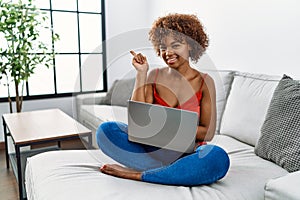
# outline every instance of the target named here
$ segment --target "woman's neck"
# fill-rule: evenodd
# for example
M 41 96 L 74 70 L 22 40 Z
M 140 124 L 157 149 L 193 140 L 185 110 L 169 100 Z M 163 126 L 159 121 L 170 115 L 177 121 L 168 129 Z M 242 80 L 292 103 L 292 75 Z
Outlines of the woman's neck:
M 169 74 L 173 76 L 181 79 L 181 78 L 185 77 L 185 78 L 189 76 L 191 74 L 192 70 L 192 67 L 191 69 L 190 65 L 187 64 L 177 68 L 173 68 L 169 67 L 168 72 Z

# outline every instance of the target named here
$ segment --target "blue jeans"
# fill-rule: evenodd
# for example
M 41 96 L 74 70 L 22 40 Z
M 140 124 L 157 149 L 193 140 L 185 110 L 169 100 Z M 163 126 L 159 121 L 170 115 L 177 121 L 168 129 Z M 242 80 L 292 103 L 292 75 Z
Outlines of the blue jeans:
M 156 183 L 172 185 L 191 186 L 206 184 L 210 184 L 224 177 L 229 169 L 230 162 L 227 153 L 220 147 L 213 145 L 203 145 L 198 147 L 194 153 L 186 154 L 142 144 L 132 142 L 128 140 L 127 130 L 127 125 L 120 122 L 104 122 L 98 128 L 96 134 L 98 145 L 103 152 L 118 162 L 130 168 L 141 171 L 142 175 L 142 181 Z

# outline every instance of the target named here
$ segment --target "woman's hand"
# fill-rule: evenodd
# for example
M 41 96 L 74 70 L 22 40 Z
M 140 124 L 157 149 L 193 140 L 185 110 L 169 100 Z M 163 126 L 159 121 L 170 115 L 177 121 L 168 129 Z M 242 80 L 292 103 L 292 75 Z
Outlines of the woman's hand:
M 134 56 L 132 60 L 132 64 L 138 72 L 147 72 L 149 68 L 149 67 L 146 57 L 144 56 L 140 53 L 136 54 L 135 52 L 131 50 L 130 53 Z

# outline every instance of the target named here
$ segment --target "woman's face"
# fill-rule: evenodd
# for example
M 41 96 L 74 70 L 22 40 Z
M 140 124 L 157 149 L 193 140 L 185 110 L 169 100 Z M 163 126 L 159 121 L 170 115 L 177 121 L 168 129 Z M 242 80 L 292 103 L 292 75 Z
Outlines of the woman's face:
M 160 48 L 160 54 L 163 59 L 168 66 L 173 68 L 177 68 L 182 65 L 185 64 L 189 64 L 189 52 L 190 48 L 188 44 L 185 40 L 181 41 L 177 40 L 172 36 L 167 36 L 162 42 L 159 48 Z

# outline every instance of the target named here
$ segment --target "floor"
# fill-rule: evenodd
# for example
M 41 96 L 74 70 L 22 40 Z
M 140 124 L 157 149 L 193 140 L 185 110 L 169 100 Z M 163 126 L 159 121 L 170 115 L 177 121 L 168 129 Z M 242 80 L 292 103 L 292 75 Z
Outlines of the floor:
M 0 150 L 0 199 L 7 200 L 15 200 L 19 199 L 18 194 L 18 187 L 13 171 L 12 173 L 12 168 L 7 169 L 6 167 L 5 150 Z

